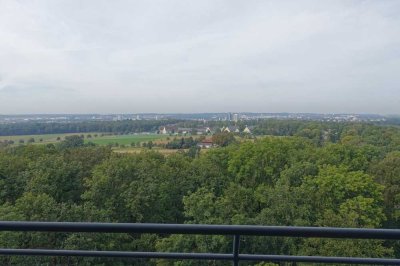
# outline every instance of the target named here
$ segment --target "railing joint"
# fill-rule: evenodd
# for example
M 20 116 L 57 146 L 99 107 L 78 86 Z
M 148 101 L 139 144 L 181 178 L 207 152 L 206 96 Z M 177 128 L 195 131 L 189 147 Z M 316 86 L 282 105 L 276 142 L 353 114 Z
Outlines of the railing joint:
M 240 239 L 240 235 L 236 234 L 234 235 L 233 244 L 233 266 L 238 266 L 239 264 L 239 257 Z

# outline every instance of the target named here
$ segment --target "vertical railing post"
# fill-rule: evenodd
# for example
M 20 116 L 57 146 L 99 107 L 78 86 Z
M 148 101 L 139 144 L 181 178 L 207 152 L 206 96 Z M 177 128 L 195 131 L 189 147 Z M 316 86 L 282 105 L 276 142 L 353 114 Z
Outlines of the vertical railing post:
M 234 235 L 233 244 L 233 266 L 238 266 L 239 264 L 239 253 L 240 239 L 240 235 Z

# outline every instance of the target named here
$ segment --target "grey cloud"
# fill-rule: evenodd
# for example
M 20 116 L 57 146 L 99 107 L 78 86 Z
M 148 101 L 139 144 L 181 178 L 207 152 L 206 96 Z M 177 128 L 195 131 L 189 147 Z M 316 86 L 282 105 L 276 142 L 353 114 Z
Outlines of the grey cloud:
M 397 15 L 400 11 L 400 1 L 305 1 L 153 1 L 53 1 L 49 0 L 23 1 L 0 1 L 0 113 L 13 113 L 39 112 L 43 113 L 122 112 L 202 112 L 206 111 L 315 112 L 399 113 L 400 86 L 400 19 Z

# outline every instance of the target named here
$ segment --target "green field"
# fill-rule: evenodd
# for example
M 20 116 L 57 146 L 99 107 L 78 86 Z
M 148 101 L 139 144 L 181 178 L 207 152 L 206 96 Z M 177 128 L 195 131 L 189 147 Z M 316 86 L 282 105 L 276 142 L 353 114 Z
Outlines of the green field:
M 75 135 L 84 135 L 85 143 L 91 142 L 100 145 L 114 144 L 117 143 L 120 145 L 129 145 L 132 143 L 153 141 L 158 140 L 162 140 L 166 138 L 166 135 L 148 134 L 140 134 L 118 135 L 107 135 L 101 136 L 101 133 L 67 133 L 69 134 L 55 134 L 33 135 L 5 136 L 0 136 L 0 141 L 9 140 L 14 141 L 15 145 L 20 144 L 20 140 L 23 140 L 23 143 L 28 143 L 28 140 L 32 138 L 35 140 L 34 144 L 45 144 L 56 143 L 64 140 L 66 136 Z M 87 138 L 88 134 L 92 136 L 91 138 Z M 97 138 L 93 135 L 97 134 Z M 59 138 L 59 140 L 56 139 Z
M 117 143 L 120 145 L 130 145 L 131 143 L 144 142 L 159 140 L 164 139 L 167 137 L 165 135 L 149 134 L 139 134 L 137 135 L 124 135 L 106 136 L 94 138 L 95 137 L 89 138 L 85 138 L 85 142 L 90 142 L 94 143 L 98 145 L 102 145 L 113 144 Z
M 135 148 L 130 147 L 126 147 L 122 148 L 121 147 L 117 148 L 113 148 L 113 151 L 119 153 L 128 153 L 135 154 L 140 153 L 144 151 L 153 151 L 158 152 L 164 155 L 167 155 L 174 154 L 180 151 L 187 151 L 188 149 L 183 150 L 175 149 L 167 149 L 156 147 L 155 147 L 150 150 L 146 148 L 135 147 Z
M 62 140 L 67 136 L 72 135 L 80 135 L 80 133 L 71 133 L 65 134 L 53 134 L 33 135 L 27 135 L 7 136 L 0 136 L 0 141 L 9 140 L 11 140 L 15 142 L 15 144 L 19 144 L 19 141 L 22 140 L 26 143 L 27 143 L 29 139 L 33 138 L 35 141 L 35 143 L 47 143 L 45 144 L 58 142 L 60 141 L 56 139 L 59 137 L 61 141 Z M 85 135 L 88 134 L 96 134 L 94 133 L 85 133 Z M 42 139 L 42 141 L 39 140 Z

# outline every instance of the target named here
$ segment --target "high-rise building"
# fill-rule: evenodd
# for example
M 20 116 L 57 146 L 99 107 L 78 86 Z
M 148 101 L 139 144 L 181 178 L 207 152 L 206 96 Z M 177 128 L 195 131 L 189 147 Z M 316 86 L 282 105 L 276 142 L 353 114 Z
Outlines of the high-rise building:
M 229 121 L 232 121 L 232 113 L 228 112 L 227 115 L 227 119 L 225 120 Z
M 239 116 L 236 112 L 234 115 L 233 113 L 233 120 L 234 122 L 238 122 L 239 118 Z

